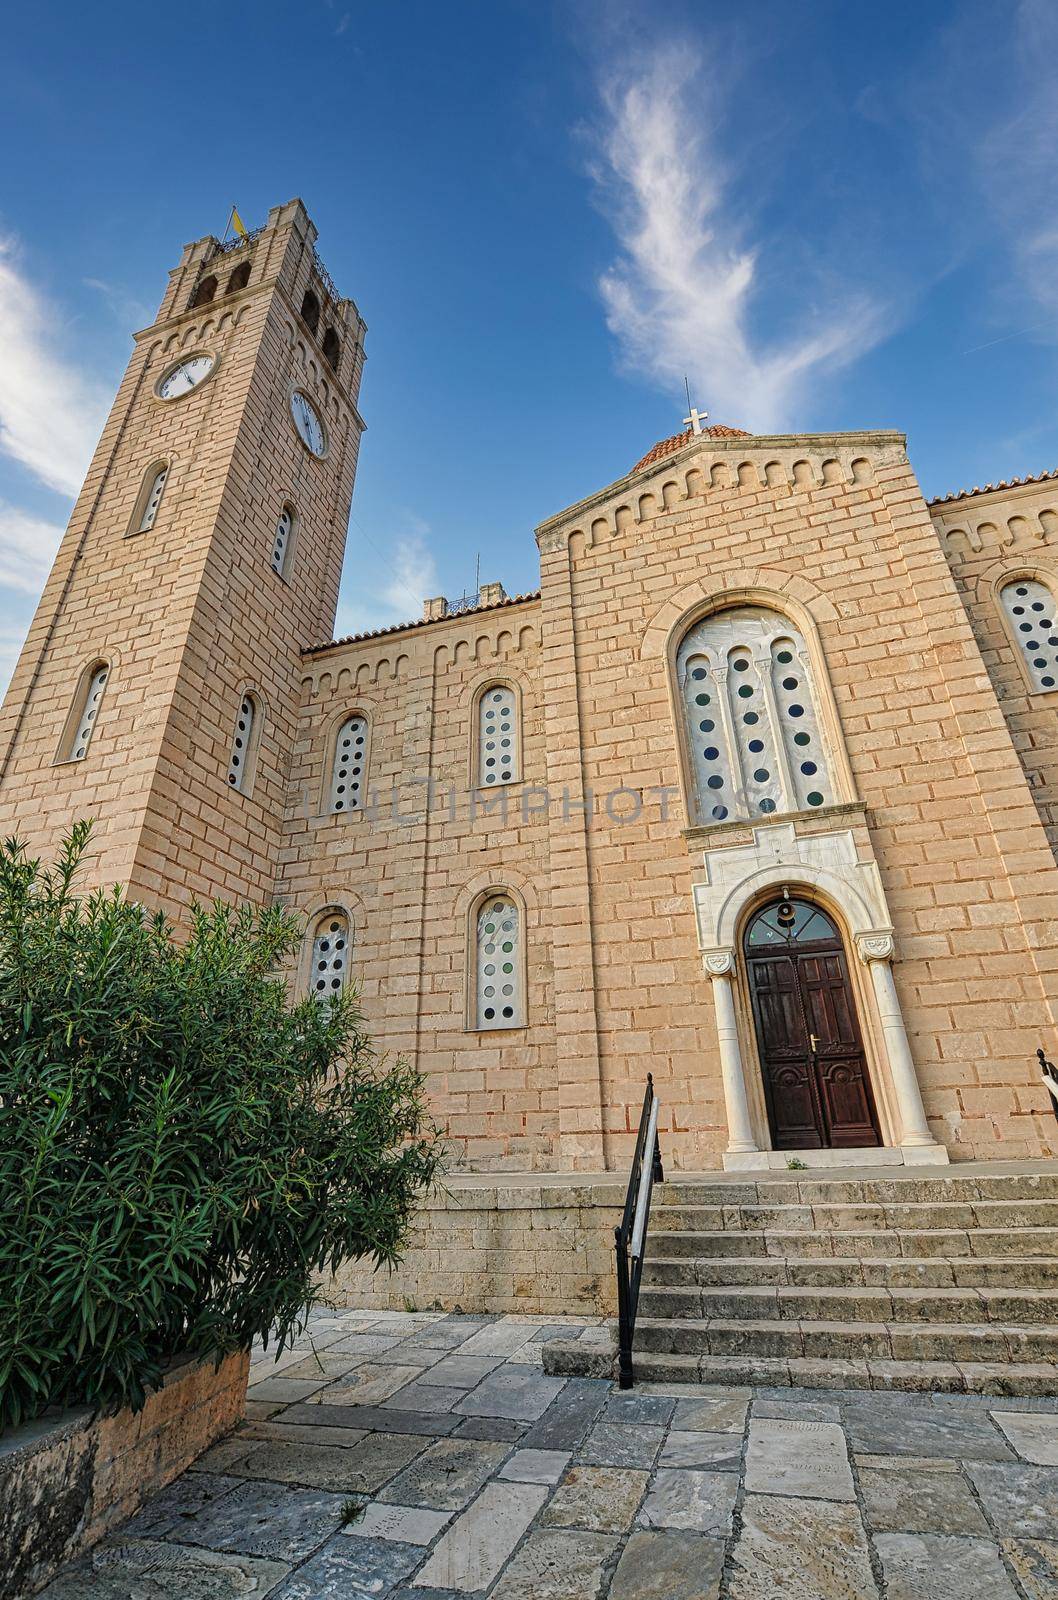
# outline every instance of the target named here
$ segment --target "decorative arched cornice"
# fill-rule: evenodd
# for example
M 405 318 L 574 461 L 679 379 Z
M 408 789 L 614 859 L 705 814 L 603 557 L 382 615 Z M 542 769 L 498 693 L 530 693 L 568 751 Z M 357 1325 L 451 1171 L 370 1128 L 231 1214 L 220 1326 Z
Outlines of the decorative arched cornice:
M 839 613 L 830 598 L 801 575 L 773 567 L 736 569 L 712 582 L 694 581 L 673 592 L 648 622 L 640 648 L 642 659 L 665 659 L 673 632 L 714 611 L 737 605 L 762 605 L 786 614 L 797 624 L 806 623 L 811 631 L 821 622 L 839 621 Z
M 531 909 L 535 918 L 539 911 L 539 899 L 532 879 L 516 868 L 505 865 L 499 869 L 483 871 L 474 874 L 460 889 L 453 905 L 453 915 L 458 918 L 466 919 L 471 909 L 477 902 L 492 893 L 509 893 L 521 901 L 523 909 L 528 913 Z

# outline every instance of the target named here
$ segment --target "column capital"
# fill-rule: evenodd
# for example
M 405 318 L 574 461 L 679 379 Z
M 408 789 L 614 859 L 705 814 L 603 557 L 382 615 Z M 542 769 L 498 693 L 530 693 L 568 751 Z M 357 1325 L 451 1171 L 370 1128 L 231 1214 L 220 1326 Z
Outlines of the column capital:
M 735 953 L 733 947 L 720 947 L 703 951 L 703 963 L 706 973 L 713 979 L 732 976 L 735 968 Z
M 894 938 L 891 930 L 876 930 L 856 934 L 855 940 L 858 957 L 866 965 L 875 962 L 890 962 L 894 955 Z

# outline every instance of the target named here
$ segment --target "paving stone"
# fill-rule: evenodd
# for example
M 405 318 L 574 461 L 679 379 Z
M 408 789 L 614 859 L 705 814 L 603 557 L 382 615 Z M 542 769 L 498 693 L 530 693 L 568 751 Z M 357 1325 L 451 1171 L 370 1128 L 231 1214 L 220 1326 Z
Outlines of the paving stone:
M 403 1587 L 390 1593 L 386 1600 L 466 1600 L 466 1596 L 455 1590 L 437 1588 L 432 1586 L 428 1587 L 416 1587 Z
M 328 1348 L 335 1353 L 357 1357 L 366 1358 L 390 1350 L 399 1342 L 397 1335 L 370 1332 L 349 1334 L 342 1337 Z
M 152 1496 L 123 1527 L 122 1532 L 131 1536 L 147 1538 L 163 1537 L 180 1526 L 183 1521 L 196 1515 L 205 1506 L 229 1493 L 241 1485 L 240 1477 L 233 1475 L 198 1473 L 181 1476 Z
M 536 1421 L 561 1392 L 564 1380 L 545 1376 L 536 1369 L 509 1365 L 499 1369 L 485 1378 L 478 1387 L 462 1397 L 452 1409 L 467 1415 L 504 1417 L 513 1420 Z
M 838 1423 L 841 1419 L 840 1403 L 802 1400 L 791 1401 L 773 1400 L 753 1400 L 752 1413 L 754 1418 L 763 1418 L 822 1421 Z
M 917 1473 L 931 1472 L 958 1473 L 960 1469 L 958 1462 L 948 1458 L 933 1458 L 906 1456 L 888 1456 L 856 1454 L 853 1458 L 857 1468 L 889 1470 Z
M 680 1431 L 673 1428 L 669 1433 L 658 1461 L 659 1467 L 668 1468 L 690 1467 L 739 1472 L 741 1466 L 742 1440 L 741 1435 L 732 1433 L 711 1433 L 699 1430 Z
M 539 1530 L 531 1533 L 507 1568 L 496 1591 L 497 1600 L 597 1600 L 605 1593 L 605 1572 L 618 1546 L 617 1537 L 597 1533 L 567 1530 Z
M 568 1470 L 541 1519 L 541 1526 L 579 1527 L 602 1532 L 624 1532 L 630 1527 L 647 1485 L 649 1474 L 645 1471 L 635 1471 L 604 1467 L 574 1466 Z
M 608 1592 L 608 1600 L 717 1600 L 724 1561 L 725 1541 L 686 1532 L 668 1531 L 636 1531 L 628 1540 Z
M 1001 1537 L 1049 1538 L 1058 1526 L 1058 1469 L 1002 1463 L 971 1463 L 966 1468 L 988 1516 Z
M 529 1342 L 537 1325 L 518 1321 L 510 1322 L 502 1321 L 482 1328 L 459 1346 L 462 1355 L 493 1355 L 501 1357 L 508 1356 L 521 1345 Z
M 469 1323 L 453 1322 L 444 1320 L 429 1325 L 426 1329 L 421 1330 L 404 1341 L 404 1349 L 413 1349 L 420 1346 L 450 1350 L 461 1347 L 470 1338 L 482 1331 L 483 1325 L 479 1320 Z
M 443 1414 L 452 1410 L 454 1404 L 465 1396 L 466 1389 L 453 1387 L 445 1388 L 417 1379 L 397 1391 L 382 1403 L 387 1409 L 416 1411 L 427 1414 Z
M 367 1430 L 360 1428 L 332 1427 L 320 1427 L 313 1425 L 288 1423 L 274 1420 L 268 1422 L 248 1424 L 241 1436 L 250 1442 L 268 1440 L 284 1440 L 288 1442 L 326 1445 L 331 1446 L 352 1446 L 369 1436 Z
M 609 1382 L 593 1379 L 573 1378 L 567 1380 L 558 1400 L 554 1401 L 524 1436 L 523 1443 L 528 1447 L 574 1450 L 599 1416 L 610 1394 Z
M 671 1422 L 676 1404 L 674 1399 L 662 1396 L 637 1394 L 633 1391 L 611 1393 L 601 1419 L 605 1423 L 611 1424 L 616 1423 L 630 1425 L 646 1423 L 664 1426 Z
M 251 1420 L 266 1420 L 283 1409 L 285 1403 L 276 1401 L 268 1402 L 248 1398 L 245 1403 L 243 1413 L 245 1418 Z
M 521 1449 L 514 1452 L 496 1475 L 500 1478 L 534 1483 L 557 1484 L 570 1462 L 569 1452 L 565 1452 L 530 1449 Z
M 286 1378 L 316 1378 L 325 1383 L 344 1376 L 360 1364 L 364 1358 L 351 1353 L 338 1353 L 332 1348 L 304 1357 L 296 1364 L 285 1369 L 282 1375 Z
M 784 1419 L 754 1419 L 750 1424 L 747 1447 L 745 1481 L 749 1492 L 841 1501 L 855 1501 L 855 1491 L 844 1432 L 838 1424 Z
M 219 1550 L 229 1550 L 294 1563 L 305 1560 L 339 1528 L 348 1497 L 309 1489 L 286 1488 L 275 1483 L 243 1482 L 229 1493 L 203 1507 L 197 1514 L 182 1521 L 177 1534 L 181 1540 Z
M 352 1447 L 281 1440 L 257 1444 L 245 1458 L 230 1470 L 239 1477 L 302 1485 L 335 1491 L 373 1493 L 411 1461 L 425 1446 L 421 1436 L 393 1434 L 371 1434 Z
M 997 1547 L 990 1539 L 962 1538 L 937 1534 L 881 1533 L 875 1536 L 875 1546 L 882 1563 L 887 1600 L 920 1600 L 927 1594 L 931 1600 L 1020 1600 L 1007 1574 Z
M 1014 1453 L 987 1415 L 962 1414 L 923 1408 L 894 1408 L 854 1404 L 845 1407 L 846 1423 L 850 1446 L 856 1452 L 891 1455 L 906 1454 L 967 1460 L 1015 1460 Z
M 413 1348 L 409 1348 L 409 1341 L 404 1341 L 394 1344 L 391 1348 L 380 1352 L 372 1358 L 376 1366 L 396 1366 L 413 1364 L 423 1371 L 427 1370 L 452 1352 L 449 1346 L 428 1346 L 417 1343 Z
M 274 1592 L 268 1600 L 377 1600 L 408 1575 L 422 1558 L 422 1548 L 417 1545 L 378 1540 L 336 1537 Z
M 284 1424 L 307 1425 L 322 1429 L 329 1427 L 358 1428 L 364 1431 L 386 1431 L 443 1436 L 453 1431 L 460 1418 L 450 1413 L 431 1414 L 363 1406 L 318 1405 L 305 1403 L 285 1408 L 278 1420 Z
M 364 1507 L 361 1516 L 343 1526 L 342 1532 L 348 1536 L 387 1539 L 398 1542 L 423 1546 L 429 1545 L 437 1535 L 451 1520 L 451 1512 L 373 1502 Z
M 727 1536 L 732 1530 L 732 1515 L 738 1489 L 738 1477 L 729 1472 L 708 1472 L 685 1469 L 664 1469 L 657 1471 L 653 1484 L 640 1511 L 638 1521 L 644 1527 L 682 1529 L 715 1536 Z
M 672 1427 L 680 1431 L 697 1430 L 712 1432 L 743 1432 L 748 1408 L 748 1400 L 739 1396 L 677 1399 L 671 1419 Z
M 910 1468 L 904 1471 L 884 1470 L 860 1470 L 859 1482 L 865 1520 L 872 1531 L 917 1533 L 988 1534 L 988 1526 L 966 1482 L 959 1472 L 924 1473 Z
M 661 1426 L 648 1424 L 633 1427 L 623 1424 L 599 1422 L 590 1430 L 577 1452 L 577 1462 L 614 1467 L 652 1468 L 666 1431 Z
M 995 1420 L 1021 1458 L 1037 1465 L 1058 1465 L 1058 1416 L 1037 1415 L 1003 1411 L 995 1413 Z
M 247 1390 L 249 1400 L 257 1402 L 289 1404 L 304 1400 L 327 1384 L 329 1380 L 324 1374 L 318 1374 L 312 1378 L 298 1378 L 283 1376 L 266 1378 Z
M 500 1465 L 508 1453 L 508 1447 L 501 1443 L 445 1439 L 432 1445 L 392 1482 L 380 1498 L 389 1503 L 416 1504 L 450 1510 L 462 1509 Z
M 484 1590 L 490 1586 L 546 1500 L 548 1491 L 545 1485 L 495 1482 L 487 1485 L 468 1508 L 441 1537 L 417 1578 L 417 1582 L 468 1591 Z
M 429 1382 L 440 1387 L 469 1388 L 476 1386 L 501 1362 L 502 1358 L 494 1355 L 469 1356 L 461 1353 L 446 1355 L 429 1369 Z
M 1002 1541 L 1002 1548 L 1029 1600 L 1053 1600 L 1058 1593 L 1058 1540 L 1016 1539 Z
M 562 1340 L 570 1340 L 577 1336 L 579 1329 L 578 1325 L 558 1323 L 537 1329 L 531 1336 L 530 1342 L 542 1344 Z
M 468 1417 L 458 1423 L 454 1431 L 455 1437 L 494 1441 L 514 1442 L 522 1438 L 526 1431 L 527 1425 L 510 1419 L 487 1417 Z
M 242 1459 L 253 1446 L 254 1438 L 250 1433 L 242 1433 L 222 1440 L 208 1449 L 188 1467 L 189 1472 L 211 1472 L 223 1474 L 230 1465 Z
M 740 1535 L 732 1549 L 727 1580 L 727 1600 L 831 1600 L 878 1600 L 865 1532 L 856 1506 L 771 1496 L 747 1495 L 742 1505 Z
M 290 1568 L 284 1563 L 168 1543 L 116 1536 L 97 1546 L 89 1555 L 67 1566 L 42 1593 L 41 1600 L 156 1600 L 244 1600 L 269 1594 Z
M 332 1385 L 320 1398 L 321 1403 L 328 1405 L 354 1405 L 375 1406 L 380 1404 L 405 1385 L 420 1377 L 425 1369 L 423 1365 L 379 1365 L 366 1363 L 353 1370 L 344 1381 Z M 285 1380 L 271 1380 L 277 1384 Z M 301 1396 L 291 1396 L 297 1400 Z

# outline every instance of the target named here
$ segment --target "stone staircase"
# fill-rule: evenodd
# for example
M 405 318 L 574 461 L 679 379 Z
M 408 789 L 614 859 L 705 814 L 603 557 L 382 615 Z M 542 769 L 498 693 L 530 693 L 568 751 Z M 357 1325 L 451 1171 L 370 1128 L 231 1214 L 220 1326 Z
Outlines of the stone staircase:
M 765 1179 L 674 1180 L 655 1188 L 633 1358 L 637 1380 L 1023 1394 L 1058 1394 L 1058 1169 L 1011 1172 L 993 1168 L 907 1176 L 788 1174 Z M 549 1371 L 599 1371 L 611 1351 L 584 1340 L 545 1347 Z

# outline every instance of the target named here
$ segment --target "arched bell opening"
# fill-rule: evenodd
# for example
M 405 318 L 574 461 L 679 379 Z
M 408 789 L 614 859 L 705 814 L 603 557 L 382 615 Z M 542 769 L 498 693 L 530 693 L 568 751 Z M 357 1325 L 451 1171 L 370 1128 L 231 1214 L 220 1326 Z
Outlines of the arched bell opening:
M 772 1148 L 778 1150 L 875 1148 L 883 1143 L 864 1044 L 864 1034 L 846 947 L 838 923 L 827 909 L 802 895 L 785 890 L 754 909 L 743 929 L 742 951 Z

